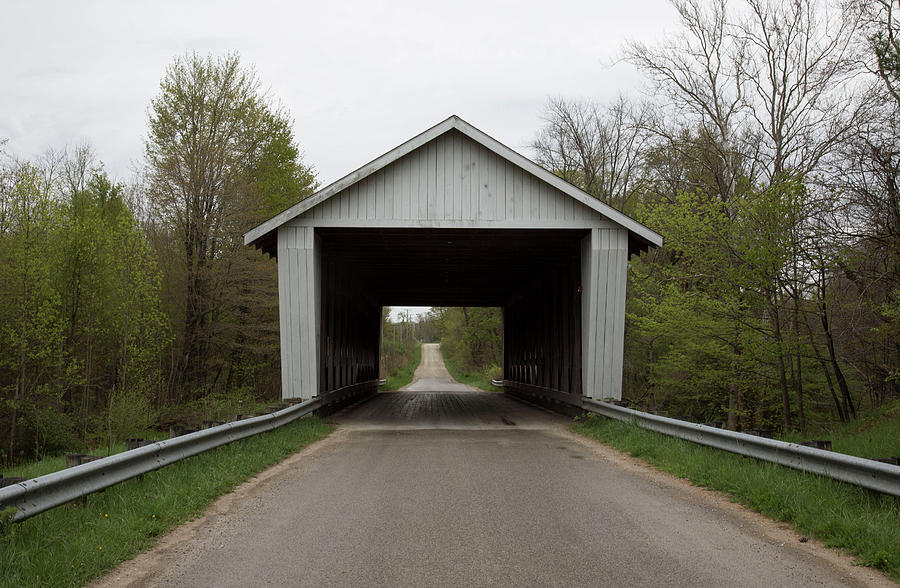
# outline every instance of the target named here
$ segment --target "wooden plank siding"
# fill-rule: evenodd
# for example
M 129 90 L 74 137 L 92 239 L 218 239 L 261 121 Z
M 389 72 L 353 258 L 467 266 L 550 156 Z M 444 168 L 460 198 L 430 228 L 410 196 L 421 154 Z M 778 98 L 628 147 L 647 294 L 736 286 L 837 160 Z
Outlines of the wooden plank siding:
M 584 395 L 594 399 L 621 399 L 622 373 L 624 346 L 624 329 L 627 261 L 628 255 L 628 232 L 624 229 L 593 229 L 582 243 L 581 273 L 583 288 L 581 305 L 582 309 L 582 332 L 586 334 L 582 339 L 582 355 Z
M 347 188 L 287 223 L 291 226 L 431 227 L 435 228 L 540 227 L 588 228 L 615 225 L 598 212 L 575 202 L 571 197 L 544 182 L 457 131 L 450 131 Z
M 319 312 L 319 253 L 313 227 L 283 227 L 278 230 L 279 284 L 279 304 L 282 376 L 282 393 L 284 399 L 309 398 L 313 396 L 317 387 Z

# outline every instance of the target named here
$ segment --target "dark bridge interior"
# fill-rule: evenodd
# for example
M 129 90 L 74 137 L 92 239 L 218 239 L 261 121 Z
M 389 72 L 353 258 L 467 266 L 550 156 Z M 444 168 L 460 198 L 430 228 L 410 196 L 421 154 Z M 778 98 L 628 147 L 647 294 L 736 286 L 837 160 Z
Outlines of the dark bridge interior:
M 316 231 L 321 237 L 323 255 L 366 283 L 365 289 L 383 305 L 438 306 L 503 306 L 517 295 L 543 281 L 560 266 L 580 258 L 580 243 L 587 230 L 523 230 L 511 229 L 489 230 L 455 229 L 345 229 L 321 228 Z
M 321 255 L 321 302 L 320 395 L 358 385 L 377 377 L 381 306 L 394 305 L 449 306 L 502 306 L 504 314 L 504 375 L 507 391 L 564 403 L 581 402 L 581 241 L 589 233 L 584 230 L 530 229 L 388 229 L 316 228 Z

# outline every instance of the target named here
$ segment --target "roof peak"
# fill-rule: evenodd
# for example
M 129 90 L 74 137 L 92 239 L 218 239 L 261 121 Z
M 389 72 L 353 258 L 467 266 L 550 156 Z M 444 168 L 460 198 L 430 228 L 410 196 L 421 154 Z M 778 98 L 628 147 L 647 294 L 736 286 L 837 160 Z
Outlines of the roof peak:
M 244 234 L 245 244 L 253 244 L 264 239 L 279 227 L 337 194 L 446 133 L 454 129 L 514 165 L 520 168 L 626 229 L 647 245 L 662 245 L 662 237 L 644 226 L 569 183 L 478 129 L 456 114 L 451 114 L 447 118 L 318 191 Z

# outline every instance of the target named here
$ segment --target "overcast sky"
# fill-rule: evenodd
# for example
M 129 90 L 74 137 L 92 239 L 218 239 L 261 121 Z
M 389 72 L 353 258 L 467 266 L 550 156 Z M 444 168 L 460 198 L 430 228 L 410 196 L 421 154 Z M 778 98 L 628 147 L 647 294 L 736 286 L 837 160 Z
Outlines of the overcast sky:
M 294 117 L 294 131 L 307 163 L 314 167 L 324 186 L 454 113 L 509 146 L 529 156 L 527 146 L 541 125 L 540 112 L 548 96 L 610 100 L 619 93 L 636 94 L 641 83 L 638 74 L 627 64 L 614 64 L 625 39 L 654 40 L 675 28 L 675 12 L 664 0 L 616 1 L 542 1 L 366 2 L 172 1 L 29 1 L 4 2 L 0 57 L 0 139 L 9 139 L 4 151 L 28 159 L 48 149 L 89 141 L 113 177 L 126 182 L 142 157 L 148 106 L 172 57 L 194 50 L 202 54 L 238 51 L 245 63 L 254 65 L 264 86 Z

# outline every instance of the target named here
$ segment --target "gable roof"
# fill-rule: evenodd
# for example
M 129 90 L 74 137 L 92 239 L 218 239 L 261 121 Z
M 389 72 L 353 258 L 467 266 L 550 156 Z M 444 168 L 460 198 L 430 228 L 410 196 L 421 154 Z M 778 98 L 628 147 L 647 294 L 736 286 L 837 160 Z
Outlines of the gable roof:
M 662 245 L 662 236 L 569 183 L 466 122 L 454 114 L 443 121 L 313 194 L 244 234 L 244 244 L 270 249 L 278 228 L 360 181 L 444 134 L 454 129 L 514 165 L 529 173 L 629 231 L 629 241 L 635 240 L 640 248 Z

